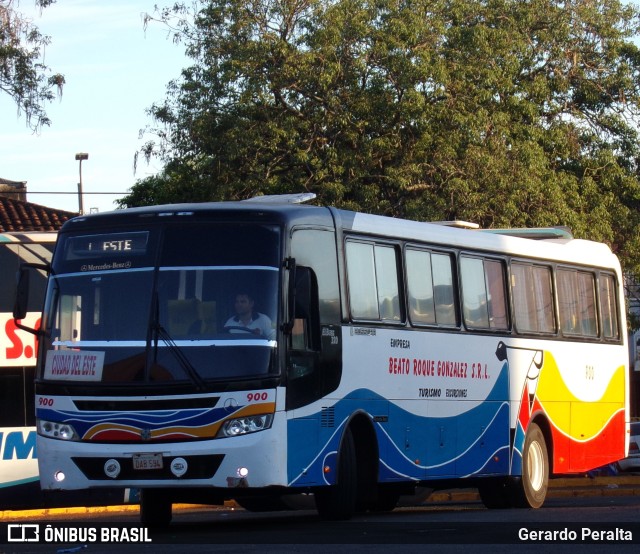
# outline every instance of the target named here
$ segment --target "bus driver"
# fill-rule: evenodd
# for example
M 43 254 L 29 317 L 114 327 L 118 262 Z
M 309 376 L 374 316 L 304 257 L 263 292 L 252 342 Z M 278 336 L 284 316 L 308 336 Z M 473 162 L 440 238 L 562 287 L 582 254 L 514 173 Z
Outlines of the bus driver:
M 274 338 L 275 332 L 272 326 L 271 320 L 267 315 L 254 311 L 254 299 L 247 293 L 242 292 L 236 295 L 235 304 L 235 309 L 236 315 L 229 318 L 225 324 L 225 329 L 232 333 L 247 332 L 252 332 L 252 333 L 268 339 Z

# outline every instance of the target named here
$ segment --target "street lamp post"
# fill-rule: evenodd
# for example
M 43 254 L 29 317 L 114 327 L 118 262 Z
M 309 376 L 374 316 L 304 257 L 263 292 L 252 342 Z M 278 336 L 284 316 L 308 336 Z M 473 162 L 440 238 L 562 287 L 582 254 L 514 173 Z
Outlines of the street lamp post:
M 84 152 L 75 154 L 75 158 L 79 163 L 79 177 L 78 190 L 79 208 L 79 212 L 81 215 L 84 213 L 83 204 L 82 175 L 82 160 L 88 160 L 88 153 L 82 153 Z

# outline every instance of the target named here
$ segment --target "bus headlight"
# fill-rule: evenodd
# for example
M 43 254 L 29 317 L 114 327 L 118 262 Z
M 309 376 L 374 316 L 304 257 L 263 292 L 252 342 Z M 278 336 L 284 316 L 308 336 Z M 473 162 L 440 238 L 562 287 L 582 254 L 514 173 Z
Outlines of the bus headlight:
M 65 423 L 56 422 L 52 422 L 44 420 L 37 420 L 37 428 L 38 434 L 48 438 L 52 438 L 61 440 L 74 441 L 78 440 L 79 438 L 73 426 Z
M 217 438 L 232 437 L 257 432 L 270 428 L 273 420 L 273 414 L 265 414 L 263 415 L 259 415 L 249 416 L 231 419 L 225 422 L 222 426 L 217 435 Z

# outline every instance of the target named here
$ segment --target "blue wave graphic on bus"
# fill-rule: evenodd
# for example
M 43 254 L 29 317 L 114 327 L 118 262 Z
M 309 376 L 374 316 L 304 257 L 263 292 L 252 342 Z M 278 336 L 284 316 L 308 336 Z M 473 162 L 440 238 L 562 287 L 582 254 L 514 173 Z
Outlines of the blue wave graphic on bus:
M 464 413 L 449 417 L 427 417 L 411 413 L 369 389 L 357 389 L 333 406 L 337 427 L 320 431 L 315 438 L 308 431 L 314 427 L 309 421 L 314 418 L 320 419 L 320 414 L 289 422 L 289 465 L 290 486 L 306 486 L 333 483 L 339 444 L 347 420 L 356 404 L 372 415 L 379 414 L 383 405 L 388 411 L 388 421 L 375 423 L 380 459 L 379 482 L 390 482 L 407 479 L 421 480 L 453 477 L 510 473 L 510 453 L 508 387 L 507 361 L 505 362 L 493 387 L 486 399 Z M 324 444 L 318 453 L 317 444 Z M 324 431 L 331 434 L 322 436 Z
M 232 413 L 227 408 L 214 408 L 186 410 L 175 410 L 131 413 L 113 412 L 85 413 L 80 416 L 77 412 L 61 411 L 44 408 L 38 408 L 37 417 L 44 420 L 59 422 L 72 425 L 80 437 L 84 437 L 91 429 L 100 424 L 107 424 L 118 426 L 144 427 L 152 430 L 163 429 L 170 425 L 175 426 L 179 425 L 187 427 L 204 427 L 227 417 Z M 243 407 L 238 406 L 236 411 Z

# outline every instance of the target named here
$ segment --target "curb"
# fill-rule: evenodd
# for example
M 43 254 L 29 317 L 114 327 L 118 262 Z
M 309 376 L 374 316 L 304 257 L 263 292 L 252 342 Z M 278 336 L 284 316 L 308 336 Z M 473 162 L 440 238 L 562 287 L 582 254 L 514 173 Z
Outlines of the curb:
M 0 521 L 30 520 L 41 520 L 50 517 L 60 518 L 66 516 L 101 515 L 114 515 L 126 513 L 139 513 L 139 504 L 117 504 L 119 505 L 101 506 L 75 507 L 51 508 L 43 508 L 24 510 L 10 510 L 0 511 Z M 203 505 L 191 504 L 174 504 L 172 509 L 185 511 L 195 509 L 199 510 L 203 508 Z M 232 501 L 225 501 L 224 505 L 206 506 L 207 509 L 225 510 L 239 507 Z

